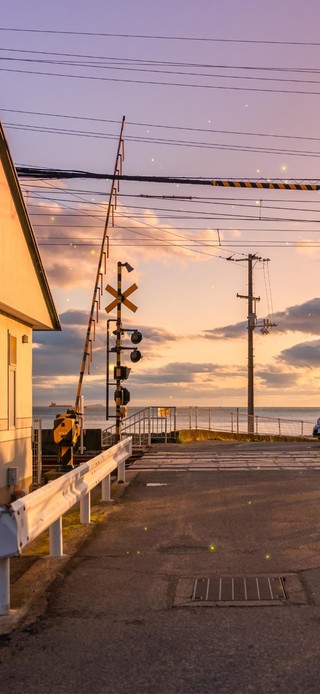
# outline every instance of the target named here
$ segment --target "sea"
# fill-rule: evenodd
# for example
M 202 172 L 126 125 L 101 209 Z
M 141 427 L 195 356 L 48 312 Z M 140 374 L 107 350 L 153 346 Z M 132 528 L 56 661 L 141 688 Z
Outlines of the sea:
M 287 408 L 283 407 L 256 407 L 254 419 L 255 423 L 254 429 L 258 433 L 276 433 L 296 435 L 311 435 L 313 427 L 320 414 L 320 408 L 308 407 Z M 197 406 L 183 407 L 176 407 L 176 429 L 200 428 L 233 431 L 245 431 L 247 424 L 247 410 L 243 407 L 207 407 Z M 84 428 L 93 428 L 106 429 L 114 423 L 115 409 L 110 409 L 110 419 L 106 421 L 106 407 L 101 404 L 85 406 L 84 421 Z M 34 406 L 33 411 L 33 418 L 41 421 L 41 429 L 47 429 L 53 428 L 55 416 L 64 412 L 72 405 L 61 404 L 47 406 Z M 168 429 L 173 429 L 173 408 L 151 406 L 152 417 L 164 417 L 164 410 L 167 409 Z M 128 406 L 128 419 L 140 411 L 143 407 L 135 408 Z

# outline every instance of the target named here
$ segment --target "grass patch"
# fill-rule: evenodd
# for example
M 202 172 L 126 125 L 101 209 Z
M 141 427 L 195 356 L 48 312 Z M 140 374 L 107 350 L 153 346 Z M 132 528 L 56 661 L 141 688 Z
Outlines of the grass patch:
M 88 530 L 88 525 L 80 523 L 80 504 L 78 503 L 63 516 L 62 521 L 63 541 L 64 549 L 67 550 L 69 546 L 73 546 L 82 536 Z M 22 556 L 42 556 L 49 555 L 50 551 L 49 538 L 49 530 L 46 530 L 23 549 Z M 107 503 L 101 502 L 101 491 L 96 489 L 91 493 L 91 502 L 92 504 L 90 529 L 94 525 L 103 521 L 110 506 Z
M 304 440 L 302 437 L 255 434 L 212 431 L 201 429 L 189 429 L 187 430 L 181 430 L 177 432 L 177 442 L 183 444 L 195 441 L 207 441 L 211 440 L 222 441 L 244 441 L 248 442 L 252 441 L 256 442 L 260 441 L 265 442 L 280 442 L 293 441 L 300 442 Z M 309 436 L 305 438 L 309 440 Z

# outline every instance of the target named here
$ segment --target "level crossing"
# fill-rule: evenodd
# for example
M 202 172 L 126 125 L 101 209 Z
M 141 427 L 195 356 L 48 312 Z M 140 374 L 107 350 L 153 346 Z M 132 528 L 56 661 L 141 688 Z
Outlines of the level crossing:
M 131 467 L 132 470 L 187 471 L 195 472 L 208 471 L 225 471 L 230 470 L 234 471 L 301 470 L 320 470 L 320 447 L 317 442 L 311 442 L 259 443 L 244 443 L 198 442 L 184 445 L 174 444 L 167 446 L 158 445 L 150 448 L 142 457 L 135 461 Z

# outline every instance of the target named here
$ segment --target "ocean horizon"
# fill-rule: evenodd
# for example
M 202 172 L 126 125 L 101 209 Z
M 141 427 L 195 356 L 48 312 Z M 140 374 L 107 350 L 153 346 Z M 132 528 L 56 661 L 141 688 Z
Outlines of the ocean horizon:
M 176 406 L 177 416 L 177 428 L 188 428 L 191 420 L 191 427 L 194 428 L 197 421 L 197 427 L 201 429 L 201 424 L 207 423 L 210 410 L 210 419 L 213 429 L 215 421 L 235 422 L 238 414 L 239 419 L 244 421 L 247 415 L 247 407 L 209 406 L 193 406 Z M 298 430 L 301 422 L 306 423 L 306 428 L 312 432 L 312 428 L 320 414 L 320 408 L 312 407 L 255 407 L 255 417 L 261 422 L 274 419 L 274 426 L 278 420 L 295 423 Z M 115 410 L 114 406 L 110 407 L 110 419 L 106 421 L 106 406 L 100 403 L 85 405 L 84 427 L 89 428 L 99 428 L 103 429 L 112 425 L 114 421 Z M 40 419 L 42 428 L 53 428 L 54 420 L 57 415 L 66 411 L 66 407 L 72 407 L 72 405 L 53 405 L 46 406 L 33 406 L 33 419 Z M 136 407 L 128 406 L 128 417 L 146 408 L 142 406 Z M 156 411 L 159 406 L 150 406 Z M 169 405 L 161 405 L 160 407 L 169 407 Z

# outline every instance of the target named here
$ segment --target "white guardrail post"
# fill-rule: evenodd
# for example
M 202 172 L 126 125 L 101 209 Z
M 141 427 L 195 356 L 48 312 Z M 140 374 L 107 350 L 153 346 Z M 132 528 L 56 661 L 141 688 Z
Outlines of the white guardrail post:
M 118 469 L 118 481 L 125 482 L 125 461 L 132 455 L 132 438 L 128 437 L 116 445 L 64 475 L 5 507 L 0 507 L 0 616 L 8 615 L 10 607 L 10 557 L 19 556 L 26 545 L 37 537 L 44 531 L 49 528 L 50 549 L 50 556 L 63 556 L 62 516 L 78 502 L 80 502 L 80 522 L 85 523 L 90 523 L 91 508 L 90 495 L 93 488 L 102 482 L 102 501 L 110 501 L 110 475 L 114 470 Z

